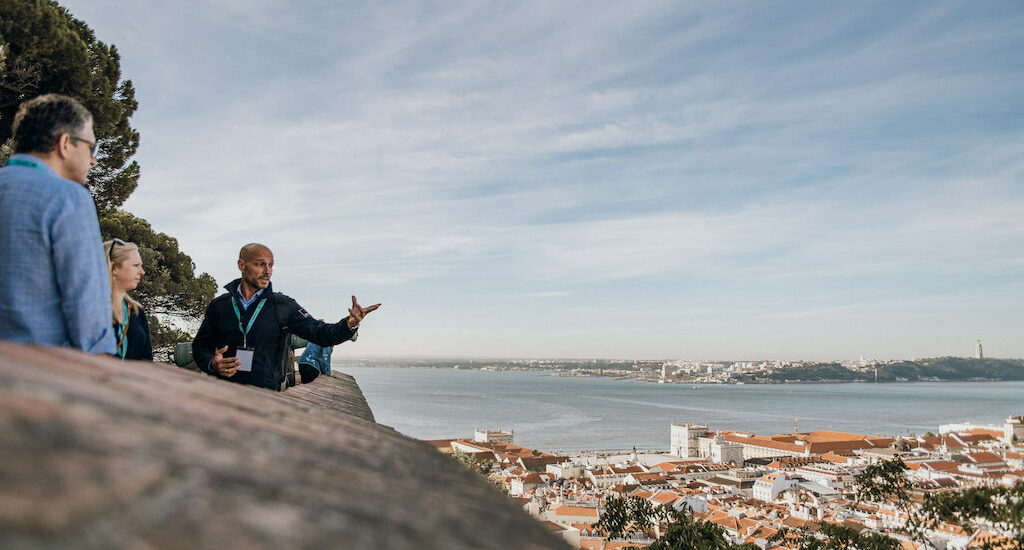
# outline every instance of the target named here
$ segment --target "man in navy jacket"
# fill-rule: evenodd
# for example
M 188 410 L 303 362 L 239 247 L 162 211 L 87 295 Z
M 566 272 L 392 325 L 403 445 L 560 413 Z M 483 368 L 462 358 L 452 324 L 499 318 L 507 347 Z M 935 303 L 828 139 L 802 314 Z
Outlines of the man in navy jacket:
M 262 244 L 252 243 L 244 246 L 239 253 L 238 265 L 242 277 L 225 285 L 226 293 L 215 298 L 207 308 L 203 322 L 193 342 L 193 353 L 196 363 L 204 372 L 236 382 L 283 391 L 287 385 L 286 368 L 289 363 L 285 354 L 290 353 L 288 334 L 292 333 L 322 346 L 332 346 L 356 338 L 359 324 L 366 315 L 378 308 L 380 304 L 362 308 L 353 295 L 349 316 L 337 323 L 325 323 L 313 318 L 291 298 L 273 291 L 270 281 L 274 260 L 271 250 Z

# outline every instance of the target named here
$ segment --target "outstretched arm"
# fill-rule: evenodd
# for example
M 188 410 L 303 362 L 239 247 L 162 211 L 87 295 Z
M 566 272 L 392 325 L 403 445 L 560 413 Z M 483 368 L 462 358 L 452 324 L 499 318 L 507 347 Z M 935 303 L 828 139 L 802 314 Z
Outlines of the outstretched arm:
M 354 295 L 351 297 L 352 301 L 352 306 L 349 310 L 349 316 L 346 320 L 346 323 L 349 329 L 353 331 L 357 330 L 361 321 L 365 318 L 365 316 L 379 308 L 381 304 L 380 303 L 364 308 L 358 303 L 357 299 Z
M 336 323 L 324 323 L 315 319 L 292 299 L 287 298 L 292 309 L 289 313 L 288 320 L 288 327 L 291 332 L 305 339 L 322 346 L 333 346 L 349 340 L 353 340 L 360 323 L 366 315 L 380 307 L 380 303 L 367 307 L 362 307 L 353 295 L 353 307 L 349 309 L 350 316 Z

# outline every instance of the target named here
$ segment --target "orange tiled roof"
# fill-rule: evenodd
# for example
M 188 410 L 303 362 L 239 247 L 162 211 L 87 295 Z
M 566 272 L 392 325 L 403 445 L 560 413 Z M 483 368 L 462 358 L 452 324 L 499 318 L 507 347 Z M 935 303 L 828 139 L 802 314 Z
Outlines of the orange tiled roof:
M 921 467 L 926 467 L 932 470 L 950 473 L 954 473 L 958 472 L 959 465 L 957 462 L 949 461 L 930 461 L 921 463 Z
M 818 456 L 812 456 L 810 457 L 782 457 L 775 459 L 772 463 L 768 464 L 768 467 L 774 469 L 780 469 L 816 463 L 821 461 Z
M 523 457 L 527 458 L 534 457 L 552 457 L 557 455 L 550 454 L 513 444 L 501 442 L 476 442 L 471 439 L 462 439 L 452 440 L 464 445 L 474 447 L 482 451 L 490 451 L 498 454 L 516 458 Z
M 611 492 L 623 494 L 629 494 L 634 491 L 641 487 L 637 484 L 622 484 L 618 484 L 608 489 Z
M 746 518 L 740 518 L 726 514 L 719 513 L 707 519 L 707 521 L 717 524 L 728 530 L 738 534 L 746 533 L 748 530 L 757 525 L 757 522 Z
M 539 474 L 531 472 L 522 477 L 521 479 L 523 483 L 544 483 L 545 481 Z
M 690 464 L 701 463 L 707 463 L 707 458 L 692 458 L 692 459 L 673 461 L 669 461 L 660 463 L 651 467 L 652 470 L 659 469 L 663 472 L 666 472 L 679 467 L 686 466 Z
M 769 437 L 753 435 L 742 435 L 732 432 L 723 432 L 723 436 L 727 441 L 804 454 L 821 454 L 829 452 L 839 454 L 844 452 L 848 454 L 855 449 L 888 447 L 894 440 L 889 438 L 867 435 L 828 431 L 817 431 L 809 433 L 779 434 Z
M 545 520 L 541 520 L 544 525 L 549 529 L 557 533 L 563 531 L 567 530 L 566 526 L 561 524 Z
M 1002 535 L 983 530 L 980 530 L 967 546 L 972 548 L 981 547 L 1000 549 L 1020 549 L 1020 544 L 1016 541 Z
M 592 517 L 596 519 L 599 517 L 598 511 L 596 507 L 585 507 L 565 505 L 561 505 L 553 509 L 554 515 L 585 517 Z
M 837 464 L 846 464 L 849 462 L 849 458 L 841 455 L 838 455 L 830 451 L 820 455 L 820 458 L 825 461 Z
M 977 438 L 978 441 L 982 441 L 990 439 L 997 439 L 1004 436 L 1003 432 L 999 430 L 993 430 L 982 428 L 974 428 L 960 434 L 968 437 Z
M 964 455 L 967 460 L 979 464 L 1003 463 L 1003 460 L 998 456 L 991 452 L 971 452 Z
M 783 526 L 794 528 L 802 528 L 808 525 L 811 522 L 790 515 L 784 518 L 781 522 Z
M 451 443 L 455 439 L 440 439 L 438 440 L 425 440 L 423 441 L 433 446 L 440 451 L 451 451 Z
M 641 473 L 645 472 L 642 467 L 633 465 L 635 466 L 617 467 L 619 466 L 606 466 L 602 473 L 607 474 L 620 474 Z
M 777 534 L 778 530 L 764 525 L 759 525 L 748 537 L 747 542 L 753 543 L 757 539 L 766 540 Z
M 678 494 L 673 492 L 667 491 L 661 491 L 649 498 L 661 504 L 670 504 L 676 501 L 680 498 L 683 498 Z

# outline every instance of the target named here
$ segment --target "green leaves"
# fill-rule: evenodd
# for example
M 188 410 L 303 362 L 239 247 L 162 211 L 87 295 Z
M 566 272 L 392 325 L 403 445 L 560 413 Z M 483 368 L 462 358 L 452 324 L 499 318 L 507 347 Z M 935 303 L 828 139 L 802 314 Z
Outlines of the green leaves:
M 648 548 L 652 550 L 738 550 L 751 548 L 747 545 L 734 545 L 727 540 L 724 528 L 711 522 L 697 520 L 689 513 L 675 512 L 675 519 L 669 526 L 665 533 Z
M 79 99 L 94 116 L 94 131 L 101 146 L 97 165 L 89 172 L 88 187 L 96 203 L 103 239 L 116 237 L 139 244 L 146 274 L 133 294 L 149 312 L 152 341 L 156 353 L 168 351 L 174 343 L 191 339 L 184 327 L 197 323 L 216 291 L 216 283 L 209 274 L 195 275 L 195 266 L 190 257 L 179 250 L 177 240 L 165 234 L 154 232 L 148 222 L 118 209 L 136 188 L 140 174 L 139 164 L 131 159 L 139 147 L 139 134 L 128 121 L 138 108 L 132 81 L 121 79 L 120 57 L 116 47 L 99 41 L 86 23 L 73 17 L 54 1 L 34 0 L 3 0 L 0 4 L 0 146 L 11 138 L 11 124 L 18 106 L 25 100 L 47 93 L 60 93 Z M 0 162 L 12 153 L 7 146 L 0 149 Z
M 1008 533 L 1018 548 L 1024 547 L 1024 484 L 1019 483 L 1012 487 L 974 487 L 959 491 L 943 491 L 926 493 L 920 506 L 916 507 L 911 499 L 912 484 L 905 475 L 906 466 L 900 458 L 869 466 L 856 478 L 859 485 L 858 501 L 884 502 L 889 501 L 909 514 L 909 521 L 904 531 L 915 540 L 924 541 L 928 532 L 948 522 L 959 526 L 969 533 L 974 533 L 981 524 L 995 531 Z M 980 541 L 982 548 L 1000 547 L 1004 541 L 997 539 Z
M 608 500 L 599 520 L 593 527 L 606 531 L 608 539 L 622 538 L 626 533 L 628 528 L 632 525 L 638 530 L 644 530 L 652 524 L 653 520 L 650 503 L 637 497 L 617 497 Z
M 897 503 L 899 508 L 905 510 L 912 506 L 910 499 L 910 492 L 912 485 L 905 473 L 907 468 L 901 458 L 897 457 L 892 460 L 869 465 L 862 472 L 856 476 L 856 481 L 860 488 L 857 495 L 857 501 L 881 502 L 892 501 Z
M 191 339 L 188 333 L 172 323 L 176 320 L 187 324 L 197 322 L 216 293 L 217 286 L 213 278 L 208 274 L 195 275 L 195 266 L 190 257 L 179 250 L 177 240 L 163 233 L 156 233 L 147 221 L 117 208 L 100 215 L 101 232 L 105 240 L 115 237 L 136 243 L 139 247 L 146 273 L 142 278 L 138 288 L 131 293 L 146 309 L 150 316 L 151 332 L 154 350 L 167 351 L 174 343 Z
M 942 523 L 953 523 L 972 533 L 979 523 L 988 525 L 998 531 L 1008 532 L 1019 548 L 1024 546 L 1024 484 L 1019 483 L 1012 487 L 978 487 L 959 492 L 948 492 L 930 493 L 926 495 L 919 514 L 918 523 L 921 528 L 932 529 Z
M 454 450 L 451 457 L 468 469 L 482 476 L 487 477 L 491 470 L 492 463 L 488 461 L 479 461 L 471 455 L 459 450 Z
M 820 522 L 815 525 L 814 531 L 809 530 L 795 531 L 791 529 L 782 529 L 768 540 L 773 543 L 787 541 L 793 543 L 801 550 L 898 550 L 901 546 L 899 541 L 885 535 L 868 531 L 860 532 L 848 526 L 831 524 L 826 522 Z
M 631 531 L 645 531 L 655 525 L 664 522 L 669 523 L 666 532 L 647 548 L 653 550 L 736 550 L 747 547 L 734 545 L 727 540 L 724 528 L 714 523 L 697 520 L 687 507 L 680 511 L 665 505 L 654 507 L 649 501 L 636 497 L 617 498 L 608 499 L 603 515 L 593 527 L 607 531 L 608 540 L 622 537 Z
M 122 205 L 137 186 L 140 171 L 138 163 L 130 160 L 139 147 L 139 134 L 128 123 L 138 106 L 131 81 L 121 81 L 119 54 L 116 48 L 97 40 L 93 31 L 54 2 L 29 0 L 4 0 L 0 5 L 0 46 L 5 54 L 4 70 L 0 72 L 0 145 L 11 137 L 11 124 L 18 106 L 25 100 L 47 93 L 60 93 L 79 99 L 94 116 L 94 129 L 101 146 L 98 165 L 89 172 L 88 186 L 101 214 Z

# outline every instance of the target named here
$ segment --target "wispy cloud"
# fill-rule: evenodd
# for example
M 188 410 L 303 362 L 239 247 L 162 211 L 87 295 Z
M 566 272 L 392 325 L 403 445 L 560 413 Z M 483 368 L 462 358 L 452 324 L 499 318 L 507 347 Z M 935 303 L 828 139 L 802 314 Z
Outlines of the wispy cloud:
M 237 1 L 162 3 L 71 0 L 63 3 L 122 51 L 124 73 L 139 89 L 143 181 L 127 206 L 178 238 L 200 267 L 223 280 L 234 276 L 232 257 L 243 242 L 262 240 L 278 251 L 278 279 L 340 314 L 345 306 L 332 287 L 350 285 L 396 297 L 377 351 L 486 354 L 487 344 L 507 350 L 508 326 L 531 326 L 520 302 L 543 308 L 554 298 L 560 307 L 544 330 L 565 338 L 512 338 L 529 355 L 574 353 L 628 310 L 603 301 L 609 295 L 628 295 L 664 324 L 619 353 L 637 355 L 652 346 L 667 354 L 677 345 L 671 326 L 695 327 L 678 309 L 699 312 L 709 350 L 731 345 L 778 351 L 746 318 L 831 319 L 865 314 L 887 303 L 907 304 L 871 321 L 890 328 L 918 311 L 953 311 L 941 296 L 968 296 L 987 307 L 993 322 L 973 318 L 969 327 L 922 323 L 920 334 L 1003 333 L 1008 306 L 984 299 L 986 288 L 1005 289 L 1024 274 L 1020 259 L 1024 132 L 1022 11 L 1013 4 L 908 6 L 883 3 L 810 9 L 803 5 L 542 2 L 429 4 L 412 2 Z M 439 306 L 452 307 L 442 326 L 411 339 L 408 333 Z M 823 332 L 819 354 L 850 348 Z M 850 332 L 852 342 L 871 342 L 878 334 Z

